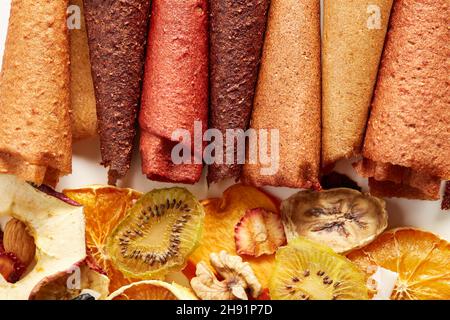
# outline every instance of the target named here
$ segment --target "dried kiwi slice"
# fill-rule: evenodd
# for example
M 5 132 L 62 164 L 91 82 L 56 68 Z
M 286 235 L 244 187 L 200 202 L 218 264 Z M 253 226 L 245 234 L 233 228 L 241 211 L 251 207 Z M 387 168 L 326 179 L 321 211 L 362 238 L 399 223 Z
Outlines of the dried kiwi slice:
M 190 192 L 183 188 L 170 188 L 154 190 L 146 194 L 136 202 L 127 215 L 112 232 L 108 239 L 107 250 L 115 266 L 125 275 L 132 278 L 147 279 L 161 278 L 169 272 L 181 270 L 185 265 L 188 257 L 198 244 L 200 238 L 204 219 L 204 211 L 202 206 Z
M 303 237 L 299 237 L 291 241 L 288 246 L 282 247 L 277 251 L 275 267 L 270 281 L 269 288 L 271 299 L 276 300 L 368 300 L 368 294 L 364 274 L 351 262 L 343 256 L 336 254 L 331 248 L 314 242 Z

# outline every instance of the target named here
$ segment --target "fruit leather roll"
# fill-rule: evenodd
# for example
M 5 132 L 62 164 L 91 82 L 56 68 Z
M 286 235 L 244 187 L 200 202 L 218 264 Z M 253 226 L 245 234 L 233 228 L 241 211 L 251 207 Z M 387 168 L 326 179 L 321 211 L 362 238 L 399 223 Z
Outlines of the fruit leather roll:
M 211 90 L 210 107 L 210 127 L 218 129 L 225 135 L 227 129 L 241 129 L 246 130 L 250 119 L 259 65 L 264 38 L 269 0 L 211 0 L 210 5 L 210 86 Z M 208 170 L 208 183 L 217 182 L 226 178 L 239 178 L 241 171 L 241 164 L 212 164 Z M 223 155 L 227 150 L 226 146 L 223 147 Z M 237 148 L 235 147 L 235 159 Z
M 54 1 L 14 0 L 11 4 L 11 11 L 3 61 L 0 86 L 0 172 L 17 175 L 23 179 L 37 184 L 46 183 L 55 185 L 59 177 L 71 172 L 72 142 L 69 103 L 70 105 L 69 82 L 69 37 L 66 21 L 66 13 L 68 2 L 64 0 Z
M 448 25 L 448 15 L 449 3 L 445 0 L 432 1 L 406 0 L 399 0 L 394 3 L 390 25 L 373 102 L 371 116 L 368 124 L 363 154 L 365 159 L 356 165 L 358 171 L 363 175 L 370 178 L 371 189 L 380 195 L 427 199 L 439 199 L 439 181 L 450 177 L 450 120 L 448 88 L 448 74 L 442 71 L 442 67 L 449 66 L 448 59 L 450 55 Z
M 194 183 L 200 179 L 202 168 L 202 163 L 200 155 L 202 151 L 201 135 L 200 143 L 194 144 L 194 129 L 196 120 L 205 130 L 207 125 L 208 79 L 208 67 L 207 2 L 203 0 L 160 0 L 153 2 L 143 89 L 142 104 L 140 115 L 141 139 L 140 145 L 143 167 L 143 173 L 147 175 L 149 179 L 162 181 L 188 183 Z M 178 130 L 182 130 L 189 135 L 186 140 L 180 141 L 186 148 L 190 148 L 190 153 L 182 155 L 189 160 L 182 163 L 174 162 L 171 156 L 172 148 L 179 143 L 179 136 L 173 135 Z M 194 161 L 194 155 L 198 158 L 197 165 Z
M 329 168 L 338 160 L 361 154 L 364 135 L 371 101 L 383 47 L 392 4 L 392 0 L 324 0 L 324 15 L 322 51 L 322 82 L 323 86 L 322 93 L 323 98 L 322 113 L 323 126 L 322 137 L 322 165 Z
M 133 142 L 136 132 L 136 119 L 141 91 L 142 78 L 145 59 L 145 52 L 150 6 L 150 0 L 129 0 L 125 1 L 107 0 L 84 0 L 84 5 L 89 44 L 91 65 L 96 99 L 98 123 L 98 131 L 100 136 L 102 160 L 102 164 L 109 168 L 109 183 L 113 184 L 127 173 L 131 161 Z
M 321 131 L 320 22 L 320 10 L 319 1 L 311 0 L 272 0 L 269 12 L 268 22 L 251 123 L 251 128 L 256 129 L 261 139 L 262 135 L 260 129 L 279 129 L 279 168 L 276 173 L 264 175 L 262 170 L 265 166 L 262 160 L 254 164 L 249 161 L 245 164 L 243 172 L 243 180 L 256 186 L 267 185 L 300 188 L 319 188 L 319 182 L 318 178 L 320 163 Z
M 97 127 L 96 105 L 93 82 L 91 72 L 91 68 L 88 43 L 83 10 L 83 0 L 70 0 L 71 7 L 69 11 L 75 17 L 79 12 L 81 17 L 80 28 L 72 28 L 70 31 L 70 44 L 71 48 L 70 53 L 71 65 L 70 63 L 71 79 L 71 98 L 72 120 L 72 133 L 74 141 L 91 137 L 96 135 Z

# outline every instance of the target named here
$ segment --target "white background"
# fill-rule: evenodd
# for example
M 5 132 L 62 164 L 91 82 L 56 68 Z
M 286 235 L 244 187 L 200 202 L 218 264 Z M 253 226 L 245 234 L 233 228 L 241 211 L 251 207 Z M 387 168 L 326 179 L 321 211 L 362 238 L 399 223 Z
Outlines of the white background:
M 413 226 L 436 232 L 450 241 L 450 212 L 440 211 L 440 201 L 431 202 L 427 201 L 416 201 L 400 199 L 387 199 L 387 206 L 390 218 L 390 226 Z M 93 138 L 74 145 L 73 164 L 73 174 L 63 178 L 58 186 L 58 189 L 78 187 L 93 184 L 107 184 L 107 171 L 100 164 L 99 142 L 97 138 Z M 130 187 L 145 192 L 157 187 L 170 185 L 149 181 L 141 172 L 139 155 L 136 146 L 131 169 L 128 175 L 119 185 L 125 187 Z M 227 181 L 208 189 L 204 177 L 199 184 L 192 186 L 186 186 L 201 199 L 208 197 L 218 197 L 227 186 L 232 185 L 234 181 Z M 7 21 L 9 14 L 10 0 L 0 0 L 0 66 L 3 53 L 7 29 Z M 338 171 L 346 173 L 354 178 L 367 190 L 366 180 L 357 177 L 348 161 L 338 164 Z M 268 191 L 278 197 L 284 199 L 297 191 L 293 189 L 268 187 Z

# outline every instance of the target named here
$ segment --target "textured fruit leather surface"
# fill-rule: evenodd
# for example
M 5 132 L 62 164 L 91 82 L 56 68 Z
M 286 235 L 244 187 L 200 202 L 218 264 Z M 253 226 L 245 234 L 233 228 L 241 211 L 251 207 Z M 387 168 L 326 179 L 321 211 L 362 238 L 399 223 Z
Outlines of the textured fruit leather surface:
M 363 154 L 366 159 L 372 160 L 379 169 L 374 172 L 389 172 L 383 177 L 375 177 L 367 165 L 368 161 L 363 162 L 360 174 L 373 178 L 369 182 L 371 189 L 377 196 L 414 198 L 434 200 L 439 199 L 440 180 L 450 179 L 450 115 L 449 111 L 450 99 L 448 93 L 448 73 L 441 70 L 443 66 L 447 66 L 450 49 L 448 45 L 448 0 L 435 0 L 417 1 L 403 0 L 394 2 L 389 30 L 383 55 L 368 124 Z
M 144 81 L 141 110 L 139 118 L 141 130 L 141 138 L 140 147 L 142 159 L 143 173 L 153 180 L 194 184 L 201 178 L 202 164 L 174 164 L 171 158 L 172 147 L 178 142 L 173 140 L 172 133 L 179 129 L 188 130 L 190 137 L 194 137 L 194 121 L 201 123 L 202 129 L 206 131 L 208 112 L 208 47 L 207 4 L 206 0 L 189 1 L 165 0 L 153 1 Z M 202 153 L 203 145 L 192 149 L 191 158 Z
M 37 3 L 31 0 L 19 0 L 12 3 L 2 68 L 0 88 L 0 172 L 14 174 L 25 180 L 40 184 L 44 182 L 55 186 L 60 176 L 71 173 L 72 151 L 72 141 L 69 108 L 70 101 L 69 90 L 69 43 L 66 20 L 67 1 Z M 48 25 L 42 21 L 52 21 L 52 37 L 48 36 Z
M 244 165 L 243 175 L 244 181 L 257 186 L 282 186 L 294 188 L 319 188 L 319 177 L 321 133 L 320 33 L 320 9 L 319 2 L 314 0 L 272 0 L 270 8 L 263 52 L 250 127 L 257 130 L 261 129 L 274 128 L 279 130 L 279 169 L 275 174 L 267 175 L 261 174 L 262 163 Z
M 250 120 L 257 77 L 266 26 L 269 0 L 210 0 L 210 79 L 211 97 L 209 126 L 220 130 L 224 135 L 227 129 L 241 129 L 246 130 Z M 241 164 L 211 164 L 208 169 L 208 183 L 217 182 L 226 178 L 239 178 L 241 173 Z M 223 155 L 226 151 L 226 146 L 224 146 Z M 237 150 L 235 145 L 235 159 Z
M 131 0 L 123 1 L 101 0 L 84 0 L 85 16 L 88 35 L 90 54 L 97 106 L 98 128 L 101 144 L 102 164 L 109 168 L 109 182 L 114 183 L 128 172 L 131 161 L 133 142 L 136 132 L 136 120 L 141 89 L 148 25 L 150 4 L 150 0 Z

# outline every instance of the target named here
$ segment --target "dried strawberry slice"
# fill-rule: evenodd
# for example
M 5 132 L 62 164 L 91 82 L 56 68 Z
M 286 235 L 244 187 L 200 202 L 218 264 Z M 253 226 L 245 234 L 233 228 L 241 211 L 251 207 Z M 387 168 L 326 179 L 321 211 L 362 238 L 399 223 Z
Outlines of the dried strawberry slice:
M 14 283 L 18 281 L 25 271 L 25 267 L 21 261 L 11 252 L 0 252 L 0 273 L 4 278 L 7 282 Z
M 286 243 L 286 238 L 280 215 L 260 208 L 248 210 L 235 227 L 235 236 L 236 250 L 238 254 L 253 256 L 258 257 L 262 255 L 270 255 L 275 253 L 278 248 Z

